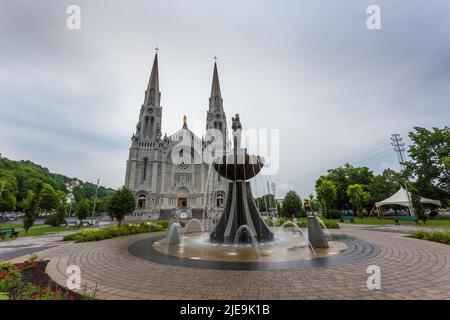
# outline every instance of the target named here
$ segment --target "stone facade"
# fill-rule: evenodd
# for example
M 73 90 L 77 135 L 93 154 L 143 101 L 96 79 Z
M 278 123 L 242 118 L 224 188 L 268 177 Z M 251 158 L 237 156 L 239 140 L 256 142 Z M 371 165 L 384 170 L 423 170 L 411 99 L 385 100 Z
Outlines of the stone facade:
M 203 138 L 199 138 L 188 128 L 186 115 L 183 120 L 183 126 L 180 130 L 169 136 L 161 134 L 161 127 L 162 107 L 160 103 L 161 94 L 159 90 L 158 56 L 156 53 L 149 82 L 145 95 L 144 103 L 141 107 L 136 130 L 131 139 L 131 145 L 126 170 L 125 185 L 135 192 L 136 200 L 136 210 L 127 219 L 169 219 L 175 216 L 179 218 L 202 217 L 206 206 L 208 214 L 217 215 L 221 213 L 226 191 L 226 181 L 218 176 L 214 170 L 210 170 L 209 159 L 213 158 L 217 152 L 225 152 L 229 145 L 227 137 L 227 125 L 220 88 L 216 62 L 214 65 L 213 80 L 206 121 L 206 131 Z

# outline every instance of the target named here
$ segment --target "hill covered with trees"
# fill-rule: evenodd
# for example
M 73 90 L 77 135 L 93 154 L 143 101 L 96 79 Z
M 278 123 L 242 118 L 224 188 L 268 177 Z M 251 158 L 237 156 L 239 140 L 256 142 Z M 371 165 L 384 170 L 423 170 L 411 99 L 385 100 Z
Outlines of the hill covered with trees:
M 46 168 L 27 160 L 16 161 L 5 158 L 0 158 L 0 189 L 2 189 L 0 200 L 0 212 L 15 211 L 23 211 L 27 203 L 27 199 L 31 199 L 33 193 L 35 193 L 39 190 L 44 190 L 44 197 L 41 197 L 41 202 L 39 206 L 42 210 L 51 211 L 57 208 L 58 204 L 65 202 L 69 189 L 70 185 L 76 201 L 92 199 L 95 195 L 96 186 L 94 183 L 86 182 L 60 174 L 51 172 Z M 109 197 L 115 190 L 101 186 L 98 188 L 98 199 Z

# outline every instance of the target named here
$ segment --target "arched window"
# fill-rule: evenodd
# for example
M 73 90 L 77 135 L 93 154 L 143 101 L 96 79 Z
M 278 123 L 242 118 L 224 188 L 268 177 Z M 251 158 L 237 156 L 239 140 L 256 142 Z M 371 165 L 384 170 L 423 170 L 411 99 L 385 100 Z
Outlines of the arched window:
M 143 172 L 142 179 L 144 181 L 146 180 L 147 166 L 148 159 L 146 158 L 144 158 Z

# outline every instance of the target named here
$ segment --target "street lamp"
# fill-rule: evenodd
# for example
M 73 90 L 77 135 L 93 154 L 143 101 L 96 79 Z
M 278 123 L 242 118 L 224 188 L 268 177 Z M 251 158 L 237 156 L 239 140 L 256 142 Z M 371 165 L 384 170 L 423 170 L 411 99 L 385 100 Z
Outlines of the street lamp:
M 93 207 L 92 216 L 92 223 L 94 223 L 94 219 L 96 204 L 98 191 L 99 185 L 99 179 L 97 179 L 96 191 L 95 194 Z

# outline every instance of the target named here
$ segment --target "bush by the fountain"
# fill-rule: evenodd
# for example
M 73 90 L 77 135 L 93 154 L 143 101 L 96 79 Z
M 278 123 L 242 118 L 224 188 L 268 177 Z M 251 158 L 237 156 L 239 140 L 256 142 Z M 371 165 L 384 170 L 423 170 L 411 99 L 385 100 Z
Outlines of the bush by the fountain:
M 265 221 L 266 223 L 269 227 L 280 226 L 282 225 L 288 220 L 282 217 L 277 219 L 276 225 L 274 225 L 274 223 L 273 219 L 269 218 L 266 218 Z
M 336 221 L 332 220 L 321 219 L 321 220 L 324 224 L 327 229 L 338 229 L 340 228 L 338 223 Z M 307 228 L 307 221 L 303 220 L 302 220 L 298 222 L 297 221 L 297 225 L 302 228 Z
M 147 222 L 139 224 L 125 224 L 120 226 L 116 226 L 98 229 L 88 230 L 83 231 L 65 236 L 63 240 L 66 241 L 85 242 L 98 241 L 117 237 L 130 235 L 142 233 L 162 231 L 166 229 L 168 224 L 162 221 L 160 222 Z

